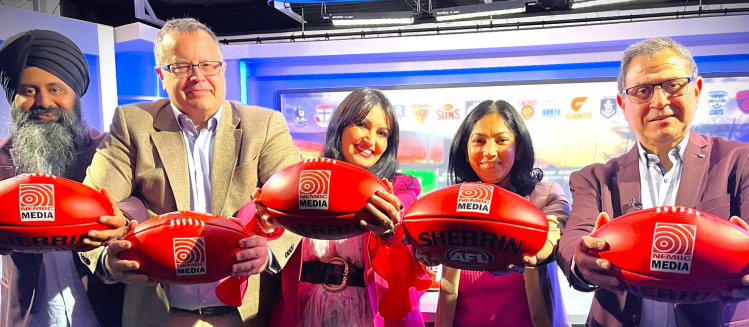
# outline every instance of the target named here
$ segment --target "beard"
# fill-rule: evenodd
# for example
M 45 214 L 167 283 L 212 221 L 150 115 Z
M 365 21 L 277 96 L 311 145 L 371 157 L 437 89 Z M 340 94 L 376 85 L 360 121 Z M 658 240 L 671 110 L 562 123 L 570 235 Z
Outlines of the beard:
M 14 104 L 11 109 L 11 119 L 10 126 L 12 141 L 10 152 L 13 161 L 16 174 L 25 174 L 38 172 L 63 177 L 69 177 L 68 170 L 77 163 L 77 147 L 83 143 L 87 129 L 81 118 L 81 105 L 80 100 L 77 96 L 72 111 L 59 107 L 51 107 L 45 108 L 34 106 L 29 110 L 24 112 L 19 105 Z M 60 118 L 56 121 L 46 121 L 39 117 L 44 114 L 53 114 Z

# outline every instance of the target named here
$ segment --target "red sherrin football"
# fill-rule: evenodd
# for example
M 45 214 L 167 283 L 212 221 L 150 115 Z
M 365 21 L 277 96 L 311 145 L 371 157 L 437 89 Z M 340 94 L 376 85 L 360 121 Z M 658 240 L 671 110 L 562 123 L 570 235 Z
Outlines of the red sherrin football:
M 492 184 L 474 183 L 461 183 L 428 193 L 414 203 L 405 214 L 403 224 L 410 243 L 420 251 L 438 258 L 442 264 L 455 268 L 482 271 L 505 270 L 508 264 L 523 264 L 523 256 L 535 256 L 543 247 L 546 242 L 549 227 L 545 214 L 529 201 L 511 192 Z
M 165 214 L 148 220 L 139 225 L 125 236 L 124 240 L 132 242 L 132 247 L 120 253 L 120 258 L 139 262 L 140 266 L 138 273 L 144 274 L 154 281 L 178 284 L 197 284 L 217 281 L 230 275 L 232 266 L 238 262 L 235 257 L 236 253 L 242 250 L 237 243 L 242 239 L 250 236 L 249 232 L 242 226 L 226 218 L 211 214 L 180 211 Z
M 96 190 L 77 182 L 56 176 L 36 173 L 21 175 L 0 182 L 0 247 L 18 250 L 76 250 L 85 245 L 82 241 L 90 230 L 105 230 L 109 226 L 98 222 L 100 217 L 114 214 L 113 208 L 109 200 Z
M 371 196 L 378 190 L 387 190 L 387 186 L 373 174 L 364 169 L 348 163 L 326 158 L 314 158 L 286 168 L 276 173 L 264 184 L 260 198 L 261 202 L 268 207 L 270 213 L 278 224 L 292 232 L 309 238 L 326 240 L 347 238 L 362 234 L 368 230 L 360 225 L 360 219 L 379 225 L 379 221 L 364 208 Z
M 657 207 L 631 213 L 617 218 L 599 227 L 591 236 L 607 241 L 611 250 L 597 253 L 622 271 L 619 277 L 627 291 L 642 297 L 666 302 L 697 303 L 717 300 L 721 291 L 727 291 L 740 286 L 740 278 L 749 273 L 749 232 L 726 219 L 690 208 L 680 207 Z

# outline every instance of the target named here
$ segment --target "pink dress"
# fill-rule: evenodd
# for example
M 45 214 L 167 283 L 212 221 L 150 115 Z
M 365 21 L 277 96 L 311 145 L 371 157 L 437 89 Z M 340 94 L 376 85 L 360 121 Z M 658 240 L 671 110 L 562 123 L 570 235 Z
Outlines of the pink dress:
M 283 291 L 277 302 L 272 315 L 270 326 L 325 327 L 360 327 L 383 326 L 382 319 L 376 319 L 375 315 L 384 284 L 369 266 L 366 245 L 367 234 L 343 240 L 316 240 L 303 238 L 301 242 L 301 256 L 298 263 L 291 262 L 300 254 L 295 253 L 282 271 Z M 349 265 L 368 269 L 365 273 L 365 287 L 346 287 L 339 292 L 329 292 L 320 284 L 300 282 L 301 261 L 326 261 L 337 256 L 342 257 Z M 392 181 L 395 193 L 406 209 L 414 202 L 421 190 L 418 180 L 406 175 L 397 175 Z M 398 326 L 415 327 L 424 326 L 418 309 L 411 312 Z
M 523 274 L 513 273 L 501 276 L 495 276 L 487 272 L 463 270 L 460 275 L 459 288 L 459 296 L 457 300 L 453 326 L 458 327 L 468 326 L 475 327 L 534 327 L 531 319 L 529 305 L 527 299 Z

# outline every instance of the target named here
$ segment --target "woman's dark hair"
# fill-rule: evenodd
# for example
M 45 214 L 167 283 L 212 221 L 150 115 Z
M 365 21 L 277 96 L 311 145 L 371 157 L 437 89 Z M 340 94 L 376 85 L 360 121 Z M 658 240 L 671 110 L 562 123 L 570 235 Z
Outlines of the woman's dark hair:
M 481 181 L 468 160 L 467 145 L 472 131 L 476 123 L 484 117 L 493 114 L 498 114 L 514 134 L 516 146 L 516 154 L 515 161 L 510 172 L 510 185 L 508 189 L 522 196 L 529 195 L 544 176 L 540 168 L 533 168 L 534 164 L 535 154 L 530 134 L 521 117 L 514 107 L 505 101 L 500 100 L 496 101 L 486 100 L 477 105 L 466 117 L 454 137 L 450 151 L 448 170 L 448 178 L 452 184 Z
M 352 92 L 344 99 L 333 113 L 328 126 L 322 156 L 338 160 L 345 161 L 342 151 L 342 132 L 347 127 L 363 120 L 373 108 L 379 105 L 383 110 L 389 125 L 388 144 L 386 150 L 375 164 L 367 169 L 380 178 L 392 179 L 396 174 L 398 168 L 397 151 L 399 144 L 399 127 L 395 111 L 391 103 L 381 91 L 369 88 L 361 88 Z

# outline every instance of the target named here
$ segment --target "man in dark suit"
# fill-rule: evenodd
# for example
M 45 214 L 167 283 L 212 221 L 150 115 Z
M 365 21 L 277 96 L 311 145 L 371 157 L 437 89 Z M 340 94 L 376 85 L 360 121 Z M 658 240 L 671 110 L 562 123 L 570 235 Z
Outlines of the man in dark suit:
M 0 140 L 0 181 L 20 174 L 39 172 L 51 174 L 82 182 L 88 165 L 105 135 L 87 126 L 82 120 L 80 99 L 86 92 L 89 83 L 88 68 L 82 52 L 72 41 L 57 32 L 45 30 L 32 30 L 10 37 L 0 48 L 0 80 L 11 108 L 11 137 Z M 69 251 L 43 253 L 24 253 L 2 250 L 2 278 L 0 282 L 0 326 L 121 326 L 123 285 L 107 285 L 91 274 L 85 266 L 89 262 L 78 260 L 79 256 Z M 98 232 L 84 242 L 91 248 L 99 247 L 100 241 L 117 239 L 123 233 L 125 218 L 121 214 L 108 218 L 113 227 L 109 230 Z M 137 208 L 144 211 L 145 207 L 140 203 Z
M 749 144 L 697 134 L 689 128 L 699 103 L 703 81 L 697 74 L 697 66 L 688 50 L 680 44 L 668 38 L 654 38 L 632 45 L 624 52 L 618 84 L 617 102 L 639 142 L 626 154 L 605 163 L 588 166 L 570 176 L 570 186 L 574 200 L 570 218 L 559 242 L 557 261 L 573 287 L 582 291 L 596 290 L 587 326 L 697 327 L 719 326 L 749 326 L 749 302 L 744 301 L 748 296 L 746 286 L 724 295 L 724 300 L 705 304 L 677 304 L 644 299 L 624 290 L 617 279 L 611 275 L 612 267 L 609 261 L 588 255 L 587 250 L 605 250 L 605 241 L 589 236 L 597 219 L 615 218 L 642 208 L 674 205 L 697 208 L 740 224 L 749 217 Z M 749 276 L 743 276 L 742 285 L 749 285 Z

